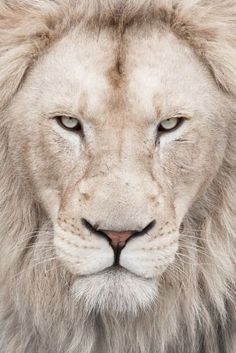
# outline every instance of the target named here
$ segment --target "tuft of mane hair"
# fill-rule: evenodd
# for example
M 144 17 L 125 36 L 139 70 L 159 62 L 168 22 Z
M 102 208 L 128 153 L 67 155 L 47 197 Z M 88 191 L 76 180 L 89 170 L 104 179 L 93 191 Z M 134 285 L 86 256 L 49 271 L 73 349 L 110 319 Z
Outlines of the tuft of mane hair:
M 236 239 L 236 111 L 235 103 L 236 93 L 236 0 L 230 0 L 40 0 L 0 0 L 0 7 L 0 249 L 0 353 L 7 353 L 129 353 L 236 353 L 236 283 L 235 279 Z M 187 260 L 176 257 L 177 264 L 165 274 L 158 302 L 153 311 L 120 317 L 85 312 L 82 305 L 74 304 L 69 294 L 70 275 L 58 265 L 53 249 L 51 224 L 34 198 L 33 190 L 27 190 L 17 177 L 17 167 L 11 163 L 12 150 L 7 141 L 11 123 L 4 112 L 22 84 L 28 72 L 37 60 L 53 43 L 61 38 L 75 26 L 101 27 L 110 26 L 122 31 L 127 25 L 155 20 L 191 46 L 197 55 L 208 68 L 219 87 L 231 101 L 232 127 L 223 163 L 215 179 L 202 199 L 195 202 L 184 221 L 180 243 L 180 250 Z M 45 251 L 50 252 L 52 261 L 44 261 Z M 48 241 L 47 251 L 41 244 Z

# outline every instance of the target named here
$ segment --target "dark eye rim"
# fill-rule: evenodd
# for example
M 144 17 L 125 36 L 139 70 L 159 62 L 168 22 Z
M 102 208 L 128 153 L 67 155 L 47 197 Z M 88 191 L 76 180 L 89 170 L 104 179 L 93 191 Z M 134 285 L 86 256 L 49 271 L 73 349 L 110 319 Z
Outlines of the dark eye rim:
M 77 118 L 72 116 L 62 115 L 57 115 L 59 116 L 55 116 L 54 118 L 57 122 L 59 126 L 68 131 L 83 134 L 83 127 L 81 121 Z M 72 128 L 66 127 L 62 122 L 62 118 L 67 118 L 76 119 L 78 121 L 78 125 L 76 127 Z
M 173 117 L 168 119 L 177 119 L 177 124 L 174 128 L 170 129 L 166 129 L 161 126 L 161 124 L 163 121 L 159 123 L 157 130 L 162 134 L 165 133 L 163 134 L 168 133 L 170 133 L 176 130 L 182 125 L 185 120 L 185 118 L 183 117 Z

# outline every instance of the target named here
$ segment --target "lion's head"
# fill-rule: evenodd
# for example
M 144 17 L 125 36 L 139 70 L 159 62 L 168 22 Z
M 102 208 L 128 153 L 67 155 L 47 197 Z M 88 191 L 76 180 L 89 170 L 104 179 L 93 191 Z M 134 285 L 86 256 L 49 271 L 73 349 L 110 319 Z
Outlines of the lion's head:
M 46 323 L 43 328 L 37 316 L 49 310 L 48 317 L 57 317 L 68 322 L 73 333 L 78 310 L 86 323 L 90 314 L 95 321 L 103 316 L 104 332 L 108 329 L 108 317 L 132 317 L 142 325 L 142 314 L 147 325 L 159 326 L 159 340 L 164 339 L 165 324 L 158 322 L 158 316 L 163 319 L 175 301 L 179 303 L 166 339 L 159 352 L 167 352 L 174 340 L 184 349 L 186 342 L 178 337 L 182 325 L 186 325 L 186 332 L 198 330 L 201 336 L 201 320 L 209 320 L 208 331 L 213 329 L 211 310 L 225 317 L 228 297 L 232 298 L 233 259 L 235 252 L 233 245 L 231 207 L 226 210 L 226 190 L 232 189 L 232 152 L 234 123 L 235 69 L 232 59 L 234 40 L 229 28 L 225 28 L 225 36 L 217 31 L 219 25 L 226 26 L 226 16 L 231 17 L 233 30 L 236 18 L 218 0 L 214 6 L 208 1 L 196 1 L 188 6 L 183 2 L 161 2 L 149 5 L 135 1 L 98 6 L 94 1 L 89 9 L 82 1 L 77 4 L 42 1 L 33 6 L 29 2 L 5 1 L 0 5 L 0 38 L 6 39 L 0 53 L 0 72 L 4 73 L 0 81 L 2 141 L 2 172 L 5 182 L 2 187 L 1 219 L 6 234 L 2 241 L 9 254 L 2 262 L 3 271 L 10 273 L 10 280 L 3 276 L 5 295 L 19 273 L 21 284 L 14 287 L 16 296 L 9 305 L 19 311 L 29 324 L 31 315 L 41 338 L 46 336 Z M 104 348 L 105 339 L 99 346 L 94 336 L 87 348 L 77 336 L 77 347 L 83 347 L 82 353 L 102 348 L 117 353 L 122 350 L 122 339 L 115 338 Z M 128 340 L 127 332 L 124 341 L 129 346 L 132 340 L 134 351 L 144 352 L 138 337 Z M 74 352 L 75 346 L 66 345 L 68 338 L 61 352 Z M 199 338 L 195 338 L 193 353 L 198 352 Z M 64 329 L 54 328 L 60 341 Z M 225 1 L 232 11 L 236 11 L 234 3 Z M 67 314 L 59 307 L 65 300 Z M 96 326 L 90 318 L 90 333 Z M 146 352 L 155 352 L 151 342 Z M 211 334 L 212 348 L 218 345 Z M 194 323 L 187 329 L 187 319 Z M 149 309 L 149 320 L 145 315 Z

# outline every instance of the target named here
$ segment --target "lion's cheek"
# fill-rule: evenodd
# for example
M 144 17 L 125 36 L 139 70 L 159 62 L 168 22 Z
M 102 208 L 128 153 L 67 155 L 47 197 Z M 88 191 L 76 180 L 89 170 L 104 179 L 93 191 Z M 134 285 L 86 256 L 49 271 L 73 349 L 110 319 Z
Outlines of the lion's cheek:
M 106 240 L 98 238 L 94 238 L 93 241 L 88 237 L 75 236 L 74 234 L 68 233 L 64 231 L 58 227 L 55 227 L 54 243 L 56 251 L 56 255 L 62 264 L 64 266 L 73 274 L 79 276 L 83 276 L 90 275 L 95 273 L 100 272 L 107 268 L 111 267 L 114 261 L 114 254 L 112 249 Z

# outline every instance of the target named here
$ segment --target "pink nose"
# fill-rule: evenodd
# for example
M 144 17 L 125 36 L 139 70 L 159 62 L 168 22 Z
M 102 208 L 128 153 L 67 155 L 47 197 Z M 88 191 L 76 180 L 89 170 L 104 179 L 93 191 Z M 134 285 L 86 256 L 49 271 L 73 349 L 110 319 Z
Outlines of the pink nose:
M 115 247 L 123 247 L 128 239 L 131 237 L 134 232 L 130 231 L 120 232 L 108 231 L 103 232 L 108 236 L 109 239 L 111 239 L 111 245 Z

